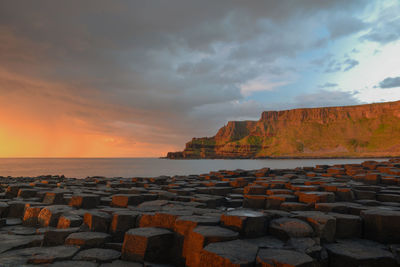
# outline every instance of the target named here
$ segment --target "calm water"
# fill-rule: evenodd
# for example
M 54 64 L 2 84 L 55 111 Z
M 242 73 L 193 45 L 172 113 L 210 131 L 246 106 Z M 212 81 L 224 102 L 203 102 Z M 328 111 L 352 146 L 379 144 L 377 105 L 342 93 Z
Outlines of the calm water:
M 254 169 L 259 169 L 264 167 L 277 168 L 291 168 L 307 166 L 314 166 L 318 164 L 324 164 L 361 163 L 366 159 L 287 159 L 283 160 L 273 159 L 251 160 L 173 160 L 153 158 L 127 158 L 115 159 L 117 158 L 77 159 L 53 159 L 49 158 L 43 159 L 37 158 L 28 159 L 0 158 L 0 176 L 34 176 L 51 174 L 52 175 L 64 175 L 67 177 L 72 177 L 81 178 L 89 176 L 124 177 L 133 177 L 137 176 L 148 177 L 164 175 L 183 175 L 207 173 L 211 171 L 224 170 L 245 169 L 249 170 Z M 378 161 L 382 161 L 385 159 L 374 159 Z

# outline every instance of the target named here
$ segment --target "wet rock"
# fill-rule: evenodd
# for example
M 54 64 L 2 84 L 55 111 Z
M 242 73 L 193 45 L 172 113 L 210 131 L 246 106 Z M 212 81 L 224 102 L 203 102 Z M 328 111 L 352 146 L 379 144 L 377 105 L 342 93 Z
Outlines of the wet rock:
M 76 232 L 78 233 L 73 233 L 68 236 L 65 241 L 66 246 L 67 245 L 72 245 L 84 247 L 102 247 L 105 243 L 110 241 L 111 237 L 109 234 L 98 232 Z
M 282 266 L 305 267 L 314 267 L 315 265 L 314 259 L 304 253 L 299 252 L 290 250 L 276 249 L 260 249 L 257 255 L 257 266 L 267 267 L 274 266 Z
M 7 217 L 8 214 L 9 206 L 8 204 L 4 202 L 0 202 L 0 218 L 3 217 Z
M 20 198 L 30 198 L 35 197 L 38 191 L 35 189 L 27 188 L 23 188 L 18 191 L 18 195 L 16 195 Z
M 80 227 L 83 221 L 82 217 L 72 212 L 68 212 L 63 214 L 59 217 L 57 228 L 62 229 L 64 229 L 72 227 Z
M 44 237 L 43 244 L 46 246 L 53 246 L 60 245 L 64 244 L 66 238 L 71 234 L 79 231 L 79 228 L 69 228 L 67 229 L 50 229 L 44 233 Z
M 113 236 L 113 240 L 118 242 L 122 242 L 124 237 L 125 232 L 132 228 L 136 228 L 136 220 L 138 216 L 138 213 L 133 211 L 118 211 L 113 214 L 111 223 L 110 228 L 110 232 Z
M 25 207 L 24 215 L 22 220 L 24 225 L 27 225 L 34 226 L 38 225 L 38 219 L 41 209 L 42 211 L 43 206 L 27 206 L 29 207 Z
M 299 211 L 295 213 L 295 217 L 306 221 L 313 227 L 315 234 L 323 240 L 328 242 L 332 242 L 335 240 L 336 226 L 336 221 L 335 217 L 316 211 Z
M 366 238 L 374 240 L 385 243 L 400 243 L 400 211 L 387 210 L 383 209 L 370 209 L 361 212 L 361 216 L 364 221 L 364 232 Z
M 99 211 L 90 211 L 85 213 L 83 221 L 85 225 L 89 226 L 88 227 L 91 231 L 102 232 L 108 232 L 109 226 L 111 222 L 111 217 L 108 213 Z
M 199 225 L 210 226 L 217 225 L 220 221 L 219 217 L 213 216 L 204 216 L 192 215 L 190 216 L 180 216 L 175 222 L 174 231 L 179 234 L 183 236 L 187 235 L 189 232 Z
M 72 196 L 69 202 L 69 206 L 78 208 L 87 209 L 92 209 L 97 207 L 100 203 L 100 196 L 91 194 L 75 194 L 77 195 L 72 195 Z
M 266 198 L 268 196 L 262 195 L 245 195 L 243 201 L 243 206 L 244 208 L 263 209 L 265 208 Z
M 297 196 L 293 195 L 283 194 L 274 194 L 276 195 L 271 195 L 266 197 L 265 208 L 266 209 L 279 209 L 282 203 L 287 202 L 293 202 L 297 201 Z
M 17 201 L 9 201 L 8 204 L 9 207 L 7 216 L 9 217 L 16 218 L 22 218 L 23 216 L 26 203 L 24 201 L 20 201 L 16 200 Z
M 71 208 L 67 206 L 63 205 L 55 205 L 51 206 L 48 206 L 42 209 L 39 214 L 38 217 L 38 224 L 43 227 L 52 226 L 57 226 L 59 217 L 65 212 L 67 212 L 71 210 Z
M 316 203 L 325 202 L 323 203 L 330 202 L 334 202 L 335 200 L 335 194 L 331 192 L 301 192 L 298 194 L 299 200 L 300 202 L 307 203 Z
M 102 267 L 143 267 L 143 264 L 141 263 L 125 261 L 120 260 L 116 260 L 111 263 L 104 263 L 99 266 Z
M 232 241 L 212 243 L 208 245 L 201 251 L 200 262 L 200 266 L 227 266 L 225 267 L 234 266 L 253 266 L 255 262 L 257 254 L 258 248 L 257 246 L 247 243 L 241 240 L 236 240 Z
M 99 263 L 104 262 L 111 262 L 120 258 L 121 254 L 120 252 L 111 249 L 91 248 L 93 249 L 89 249 L 81 251 L 73 258 L 74 260 L 89 261 L 94 261 Z
M 126 207 L 129 205 L 138 205 L 143 202 L 145 201 L 145 199 L 142 195 L 138 194 L 118 194 L 112 196 L 112 200 L 111 204 L 112 206 L 121 207 Z
M 239 234 L 231 230 L 216 226 L 197 226 L 193 231 L 189 233 L 186 241 L 185 239 L 185 244 L 187 244 L 186 253 L 186 266 L 198 266 L 200 263 L 200 258 L 203 247 L 211 243 L 218 242 L 234 240 L 238 238 Z
M 283 240 L 286 240 L 292 237 L 311 237 L 314 233 L 313 228 L 307 223 L 301 220 L 293 218 L 278 218 L 280 219 L 275 219 L 271 221 L 269 228 L 269 232 L 273 235 Z
M 78 247 L 70 246 L 57 246 L 55 247 L 37 247 L 27 248 L 16 250 L 1 254 L 0 261 L 0 265 L 3 264 L 6 266 L 11 266 L 8 264 L 14 264 L 15 260 L 19 260 L 19 266 L 25 263 L 38 264 L 45 264 L 52 263 L 55 261 L 71 259 L 75 255 L 79 249 Z M 11 262 L 6 263 L 10 260 Z
M 384 267 L 398 266 L 392 253 L 384 249 L 382 245 L 374 242 L 362 240 L 339 240 L 337 243 L 327 244 L 325 246 L 329 254 L 330 262 L 330 266 L 334 267 L 351 266 L 386 266 Z
M 348 214 L 330 213 L 328 214 L 336 218 L 336 232 L 335 237 L 340 239 L 347 238 L 357 238 L 361 237 L 362 233 L 362 220 L 360 216 L 352 215 Z
M 73 260 L 75 261 L 59 261 L 51 264 L 47 266 L 52 267 L 72 267 L 70 266 L 77 267 L 97 267 L 98 265 L 97 263 L 85 261 L 77 261 Z
M 160 262 L 164 262 L 168 261 L 169 256 L 170 246 L 173 241 L 173 233 L 170 231 L 165 229 L 150 227 L 145 227 L 143 228 L 138 228 L 132 229 L 126 232 L 122 248 L 122 259 L 126 260 L 144 262 L 142 261 Z
M 280 249 L 284 247 L 285 245 L 286 244 L 279 239 L 272 236 L 264 236 L 264 237 L 248 239 L 243 239 L 243 241 L 251 244 L 255 245 L 260 248 L 271 248 Z
M 45 204 L 54 205 L 64 204 L 64 192 L 46 192 L 45 194 L 42 202 Z
M 194 213 L 190 210 L 173 210 L 169 211 L 165 211 L 157 212 L 153 215 L 154 214 L 145 214 L 141 216 L 139 224 L 139 227 L 159 227 L 164 228 L 173 229 L 176 221 L 179 216 L 189 216 L 193 214 Z
M 225 213 L 221 217 L 221 224 L 227 227 L 239 232 L 242 236 L 249 237 L 258 237 L 263 235 L 266 233 L 268 225 L 268 218 L 264 213 L 250 210 L 236 210 Z
M 9 250 L 21 247 L 38 246 L 40 246 L 43 240 L 43 236 L 35 235 L 23 236 L 25 235 L 11 235 L 7 233 L 0 233 L 0 253 L 2 253 Z

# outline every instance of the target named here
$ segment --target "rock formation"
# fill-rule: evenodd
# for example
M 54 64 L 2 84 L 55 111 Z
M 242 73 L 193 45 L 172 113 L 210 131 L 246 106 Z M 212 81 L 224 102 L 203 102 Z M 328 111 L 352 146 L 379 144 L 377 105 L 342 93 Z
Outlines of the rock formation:
M 123 266 L 144 267 L 154 266 L 187 267 L 287 266 L 308 267 L 378 266 L 391 267 L 400 266 L 400 158 L 387 161 L 366 161 L 361 164 L 320 165 L 293 169 L 225 170 L 199 175 L 121 178 L 91 177 L 79 179 L 56 176 L 24 177 L 0 177 L 0 266 L 14 267 L 29 266 L 119 267 Z
M 225 126 L 220 129 L 214 137 L 194 138 L 187 144 L 183 152 L 169 152 L 167 157 L 172 159 L 183 158 L 193 159 L 202 158 L 270 158 L 291 157 L 295 158 L 342 157 L 387 157 L 400 155 L 400 101 L 352 106 L 315 108 L 306 108 L 278 111 L 264 111 L 259 121 L 231 121 Z

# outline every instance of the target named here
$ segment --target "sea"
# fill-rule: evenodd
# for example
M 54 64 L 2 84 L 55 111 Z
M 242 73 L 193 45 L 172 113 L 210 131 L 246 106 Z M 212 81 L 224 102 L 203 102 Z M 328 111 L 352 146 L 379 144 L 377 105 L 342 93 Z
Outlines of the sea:
M 42 175 L 61 175 L 72 178 L 82 178 L 94 176 L 113 177 L 155 177 L 163 175 L 171 176 L 209 173 L 210 171 L 243 169 L 244 170 L 252 170 L 267 167 L 274 169 L 304 167 L 311 167 L 324 164 L 332 165 L 338 164 L 361 163 L 367 159 L 233 159 L 218 159 L 180 160 L 174 160 L 159 158 L 0 158 L 0 176 L 25 177 L 34 177 Z M 378 159 L 369 159 L 367 160 L 386 161 L 387 159 Z

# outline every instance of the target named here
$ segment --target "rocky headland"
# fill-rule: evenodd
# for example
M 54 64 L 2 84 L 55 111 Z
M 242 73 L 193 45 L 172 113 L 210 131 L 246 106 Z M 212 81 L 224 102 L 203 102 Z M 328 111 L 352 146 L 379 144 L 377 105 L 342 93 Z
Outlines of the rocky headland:
M 166 158 L 175 159 L 228 158 L 330 158 L 353 157 L 387 157 L 400 156 L 400 101 L 353 106 L 314 108 L 307 108 L 278 111 L 264 111 L 259 121 L 231 121 L 219 130 L 214 137 L 194 138 L 188 143 L 182 152 L 169 152 Z
M 84 179 L 67 178 L 60 176 L 18 177 L 0 177 L 0 266 L 100 266 L 105 267 L 140 266 L 276 266 L 318 267 L 369 266 L 400 266 L 400 159 L 392 159 L 384 162 L 366 161 L 362 164 L 324 165 L 292 169 L 224 170 L 200 175 L 142 178 L 118 178 L 92 177 Z

